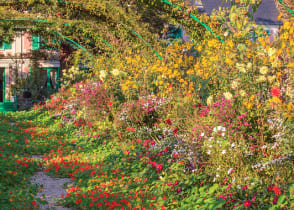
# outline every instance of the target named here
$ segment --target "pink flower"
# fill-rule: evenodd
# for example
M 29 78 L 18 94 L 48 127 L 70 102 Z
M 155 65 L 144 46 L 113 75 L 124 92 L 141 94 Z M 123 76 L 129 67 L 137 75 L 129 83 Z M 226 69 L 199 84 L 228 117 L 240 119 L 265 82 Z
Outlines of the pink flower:
M 274 198 L 272 203 L 275 204 L 277 203 L 278 199 L 276 196 L 275 198 Z
M 181 191 L 181 188 L 179 188 L 175 191 L 178 193 L 182 192 Z
M 251 205 L 251 201 L 250 200 L 246 200 L 248 201 L 245 201 L 243 205 L 246 207 L 249 207 Z

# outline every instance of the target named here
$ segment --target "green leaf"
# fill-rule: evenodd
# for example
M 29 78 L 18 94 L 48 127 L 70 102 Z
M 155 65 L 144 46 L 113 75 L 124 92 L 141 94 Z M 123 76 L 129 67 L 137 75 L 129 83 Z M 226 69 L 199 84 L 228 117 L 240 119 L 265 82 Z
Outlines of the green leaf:
M 217 185 L 219 184 L 214 184 L 211 188 L 210 186 L 208 193 L 211 194 L 215 192 L 219 186 Z
M 270 207 L 269 210 L 277 210 L 278 209 L 277 205 Z
M 284 202 L 285 200 L 286 202 L 286 196 L 284 194 L 280 196 L 277 202 L 278 205 L 282 205 Z

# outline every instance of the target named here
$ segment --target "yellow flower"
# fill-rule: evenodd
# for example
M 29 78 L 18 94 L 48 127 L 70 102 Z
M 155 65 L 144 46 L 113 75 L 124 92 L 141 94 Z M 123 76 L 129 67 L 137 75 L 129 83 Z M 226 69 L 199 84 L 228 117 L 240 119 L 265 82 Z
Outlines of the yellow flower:
M 224 96 L 227 100 L 231 100 L 233 96 L 230 92 L 226 92 L 223 94 Z
M 264 75 L 268 73 L 268 67 L 266 66 L 262 66 L 260 69 L 260 73 Z
M 266 77 L 262 75 L 258 77 L 256 81 L 259 83 L 264 82 L 266 81 Z
M 250 110 L 253 106 L 253 104 L 249 102 L 248 103 L 244 103 L 244 104 L 246 107 L 246 108 Z
M 293 106 L 292 102 L 290 102 L 287 106 L 288 111 L 290 112 L 292 110 Z
M 279 101 L 281 100 L 277 97 L 275 95 L 272 99 L 272 102 L 277 103 L 281 102 Z

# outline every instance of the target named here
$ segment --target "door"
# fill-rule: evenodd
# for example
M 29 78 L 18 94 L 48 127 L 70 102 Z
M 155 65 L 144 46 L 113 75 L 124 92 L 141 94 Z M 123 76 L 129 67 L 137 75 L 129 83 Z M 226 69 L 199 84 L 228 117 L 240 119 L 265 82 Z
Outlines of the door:
M 46 87 L 48 91 L 49 90 L 56 90 L 60 87 L 59 86 L 60 68 L 44 68 L 42 69 L 42 73 L 44 76 L 44 87 Z
M 0 103 L 3 103 L 5 98 L 5 70 L 4 68 L 0 68 Z

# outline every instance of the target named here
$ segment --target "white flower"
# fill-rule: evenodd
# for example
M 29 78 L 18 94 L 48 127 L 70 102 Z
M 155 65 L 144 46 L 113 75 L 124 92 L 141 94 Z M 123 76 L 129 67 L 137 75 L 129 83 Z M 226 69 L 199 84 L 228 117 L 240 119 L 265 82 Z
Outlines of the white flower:
M 234 185 L 235 181 L 235 177 L 234 176 L 232 182 Z
M 235 143 L 232 143 L 231 146 L 232 148 L 235 147 Z
M 242 64 L 236 63 L 236 67 L 240 72 L 245 73 L 246 73 L 246 71 L 245 64 Z
M 231 173 L 233 169 L 234 168 L 230 168 L 227 172 L 228 174 L 232 174 Z
M 209 156 L 211 152 L 211 150 L 208 150 L 207 153 Z
M 104 80 L 106 78 L 107 74 L 108 73 L 104 70 L 102 70 L 98 73 L 100 74 L 99 78 L 102 80 Z
M 270 83 L 274 82 L 274 81 L 276 77 L 275 75 L 271 76 L 268 76 L 268 80 Z
M 240 90 L 240 95 L 243 97 L 245 97 L 247 93 L 243 90 Z
M 115 75 L 115 77 L 119 75 L 120 73 L 121 72 L 117 69 L 113 69 L 111 72 L 114 77 Z
M 233 96 L 230 92 L 226 92 L 222 94 L 224 95 L 224 96 L 227 100 L 231 100 Z
M 266 66 L 262 66 L 260 69 L 260 73 L 264 75 L 268 73 L 268 67 Z
M 220 131 L 225 132 L 226 130 L 226 128 L 221 126 L 217 126 L 217 130 Z
M 210 105 L 213 103 L 213 96 L 209 96 L 207 99 L 207 104 Z
M 209 140 L 210 142 L 213 138 L 214 137 L 209 137 L 208 141 Z
M 200 136 L 203 137 L 205 134 L 202 132 Z
M 248 70 L 252 68 L 252 63 L 250 62 L 248 63 L 247 64 L 247 68 Z
M 270 57 L 276 53 L 276 49 L 274 48 L 269 48 L 268 53 L 269 58 Z
M 238 88 L 239 84 L 238 81 L 234 80 L 231 84 L 231 87 L 234 89 Z
M 222 154 L 225 154 L 226 152 L 226 150 L 224 150 L 223 149 Z
M 259 83 L 264 82 L 266 81 L 266 77 L 262 75 L 258 77 L 256 81 Z

